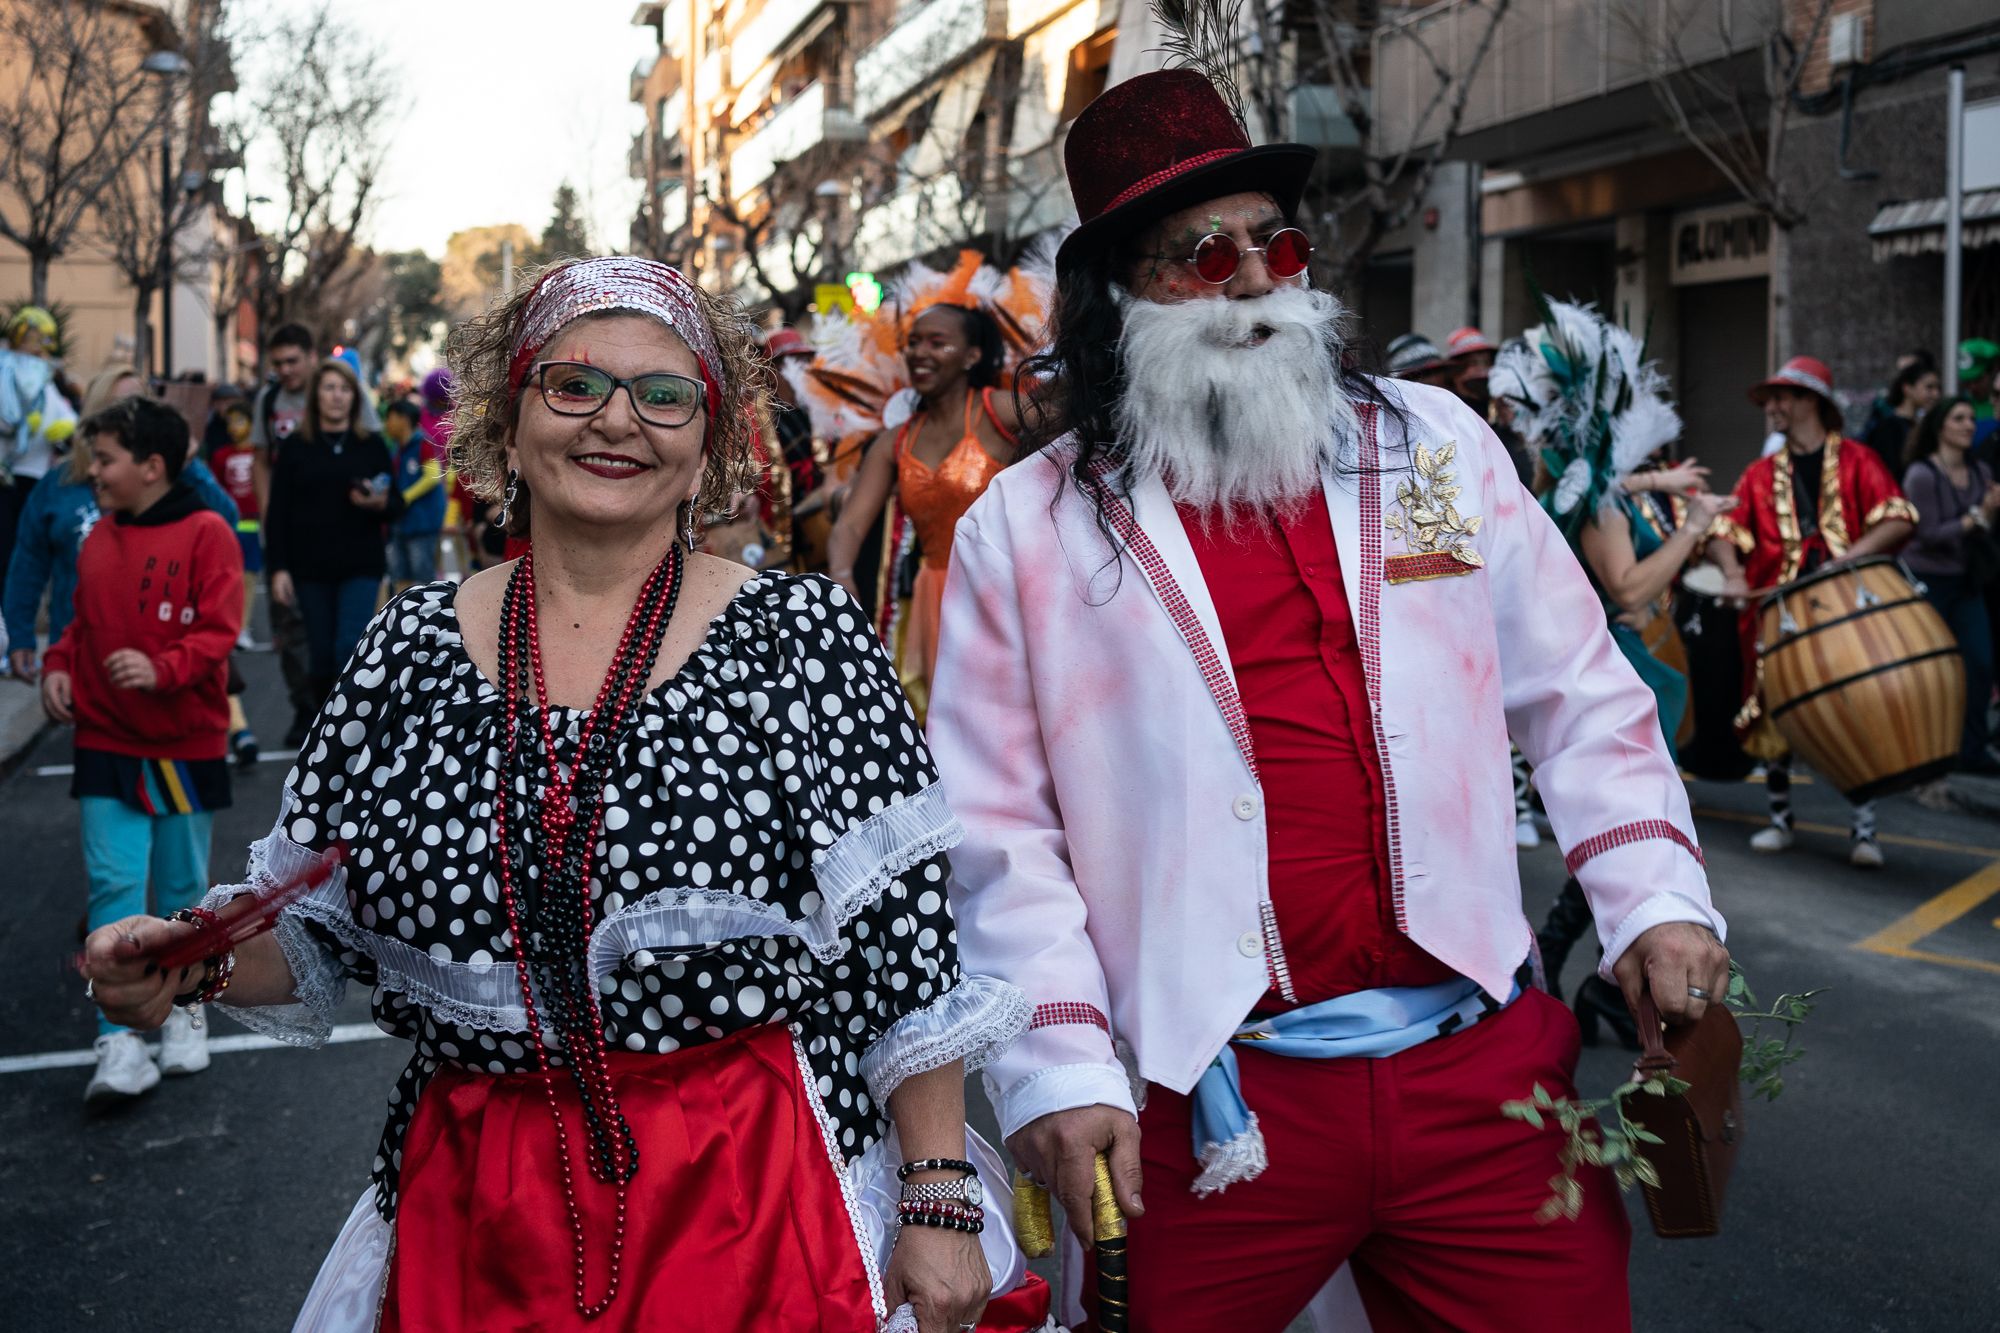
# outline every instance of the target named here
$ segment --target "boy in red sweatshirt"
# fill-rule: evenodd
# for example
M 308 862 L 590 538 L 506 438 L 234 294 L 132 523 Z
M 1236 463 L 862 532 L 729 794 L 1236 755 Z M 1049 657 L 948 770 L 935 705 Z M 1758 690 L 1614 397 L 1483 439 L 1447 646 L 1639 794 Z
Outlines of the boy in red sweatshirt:
M 92 458 L 89 472 L 102 516 L 80 547 L 74 618 L 46 654 L 41 699 L 51 719 L 76 725 L 73 794 L 80 800 L 91 928 L 146 911 L 149 876 L 160 916 L 191 906 L 205 893 L 213 810 L 229 805 L 227 661 L 242 624 L 242 557 L 235 534 L 180 478 L 188 450 L 187 425 L 177 412 L 148 398 L 123 400 L 81 424 L 76 437 Z M 176 1008 L 163 1030 L 160 1063 L 155 1066 L 138 1034 L 100 1021 L 96 1070 L 85 1093 L 91 1103 L 141 1095 L 158 1083 L 161 1073 L 196 1073 L 209 1062 L 201 1014 Z

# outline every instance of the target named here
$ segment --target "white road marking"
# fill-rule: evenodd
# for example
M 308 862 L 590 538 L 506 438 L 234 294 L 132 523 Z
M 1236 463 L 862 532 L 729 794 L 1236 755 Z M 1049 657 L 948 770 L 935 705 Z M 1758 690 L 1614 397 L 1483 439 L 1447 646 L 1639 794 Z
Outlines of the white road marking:
M 93 1047 L 79 1049 L 0 1058 L 0 1075 L 93 1065 L 96 1059 Z M 290 1045 L 258 1034 L 233 1034 L 209 1039 L 208 1048 L 212 1055 L 285 1048 Z M 370 1022 L 334 1026 L 327 1044 L 342 1044 L 387 1038 L 391 1036 Z M 157 1057 L 157 1043 L 149 1043 L 149 1050 Z
M 32 776 L 39 778 L 70 776 L 74 771 L 73 764 L 42 765 L 32 770 Z M 296 759 L 296 751 L 280 750 L 278 751 L 261 751 L 258 757 L 258 763 L 290 763 Z

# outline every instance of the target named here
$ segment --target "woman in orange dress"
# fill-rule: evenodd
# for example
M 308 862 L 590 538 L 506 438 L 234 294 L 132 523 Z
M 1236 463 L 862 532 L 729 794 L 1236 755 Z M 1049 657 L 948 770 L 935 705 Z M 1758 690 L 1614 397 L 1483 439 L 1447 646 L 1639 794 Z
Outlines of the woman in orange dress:
M 1016 453 L 1017 410 L 1009 395 L 994 394 L 1006 358 L 1001 332 L 993 318 L 977 308 L 938 303 L 916 317 L 906 337 L 903 357 L 920 404 L 903 425 L 880 433 L 871 444 L 829 540 L 829 574 L 856 596 L 855 552 L 891 497 L 913 523 L 921 562 L 894 648 L 899 674 L 920 720 L 928 709 L 930 679 L 936 663 L 939 610 L 956 523 Z

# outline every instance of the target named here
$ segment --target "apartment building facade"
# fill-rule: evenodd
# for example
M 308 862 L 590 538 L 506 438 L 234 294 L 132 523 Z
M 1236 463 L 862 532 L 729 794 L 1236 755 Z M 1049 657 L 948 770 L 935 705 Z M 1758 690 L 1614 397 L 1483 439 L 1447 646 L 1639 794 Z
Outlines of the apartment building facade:
M 684 264 L 708 283 L 801 312 L 815 288 L 860 270 L 887 275 L 917 257 L 975 244 L 1002 258 L 1072 211 L 1060 164 L 1061 131 L 1108 80 L 1118 16 L 1117 0 L 801 0 L 668 0 L 638 5 L 632 20 L 656 31 L 656 50 L 633 71 L 630 97 L 645 110 L 646 128 L 634 139 L 630 166 L 646 187 L 633 226 L 633 249 Z
M 1436 338 L 1463 321 L 1505 336 L 1533 321 L 1531 289 L 1592 301 L 1634 329 L 1643 329 L 1674 379 L 1687 427 L 1684 445 L 1727 478 L 1755 456 L 1763 430 L 1742 389 L 1786 357 L 1807 352 L 1829 361 L 1856 423 L 1899 352 L 1920 347 L 1942 354 L 1942 250 L 1947 68 L 1962 65 L 1973 115 L 2000 116 L 2000 15 L 1979 0 L 1590 0 L 1549 0 L 1511 7 L 1472 86 L 1459 132 L 1446 151 L 1464 170 L 1439 182 L 1462 190 L 1461 223 L 1405 237 L 1418 329 Z M 1386 154 L 1417 140 L 1432 52 L 1448 63 L 1466 58 L 1489 12 L 1471 0 L 1446 0 L 1382 28 L 1375 38 L 1376 104 L 1373 151 Z M 1974 145 L 1962 327 L 1970 337 L 2000 322 L 2000 165 Z M 1721 148 L 1728 172 L 1673 120 L 1654 80 L 1667 67 L 1695 125 L 1746 133 L 1750 150 Z M 1761 62 L 1812 41 L 1774 139 Z M 1695 92 L 1747 89 L 1745 115 L 1712 100 L 1704 110 Z M 1776 163 L 1762 176 L 1739 165 L 1746 156 Z M 1788 226 L 1774 219 L 1771 199 L 1789 209 Z
M 216 205 L 198 207 L 175 243 L 184 260 L 169 293 L 155 293 L 142 313 L 135 290 L 109 255 L 94 211 L 86 207 L 48 271 L 48 301 L 64 318 L 65 359 L 72 374 L 83 380 L 110 361 L 145 361 L 145 332 L 156 337 L 166 305 L 171 302 L 176 333 L 166 374 L 196 372 L 217 379 L 234 369 L 238 327 L 236 305 L 221 293 L 208 255 L 230 251 L 234 222 Z M 168 6 L 143 0 L 114 0 L 72 36 L 78 58 L 102 58 L 113 52 L 133 64 L 154 53 L 177 52 L 184 39 Z M 29 70 L 26 53 L 11 46 L 0 57 L 0 97 L 10 105 L 27 88 L 32 98 L 48 96 L 63 74 Z M 28 253 L 16 244 L 0 238 L 0 301 L 28 300 L 33 287 Z M 158 190 L 159 158 L 156 150 L 135 153 L 125 165 L 134 192 Z M 33 136 L 15 148 L 25 159 L 17 166 L 22 177 L 42 189 L 47 151 Z M 207 173 L 195 169 L 184 176 L 182 187 L 208 196 L 216 194 Z M 23 203 L 0 181 L 0 205 L 10 217 L 25 221 Z M 194 106 L 188 94 L 174 113 L 185 122 L 206 123 L 206 108 Z M 0 0 L 8 6 L 27 7 L 32 0 Z M 184 161 L 183 170 L 214 164 Z M 28 89 L 31 78 L 41 81 L 41 90 Z

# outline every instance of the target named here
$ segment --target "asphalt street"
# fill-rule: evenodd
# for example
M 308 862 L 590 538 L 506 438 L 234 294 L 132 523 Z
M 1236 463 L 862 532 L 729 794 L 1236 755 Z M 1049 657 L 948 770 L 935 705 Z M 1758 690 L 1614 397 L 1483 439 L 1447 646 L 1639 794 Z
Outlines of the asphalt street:
M 1695 797 L 1715 895 L 1732 922 L 1730 944 L 1760 995 L 1827 987 L 1781 1100 L 1753 1105 L 1720 1239 L 1656 1241 L 1634 1199 L 1633 1292 L 1637 1327 L 1662 1333 L 1791 1330 L 1976 1330 L 2000 1326 L 2000 1155 L 1994 1152 L 1996 1050 L 2000 1050 L 2000 823 L 1968 812 L 1936 813 L 1902 797 L 1884 803 L 1881 822 L 1888 869 L 1867 873 L 1847 866 L 1840 799 L 1821 785 L 1799 786 L 1800 846 L 1788 855 L 1760 859 L 1746 849 L 1762 798 L 1753 786 L 1697 784 Z M 166 1081 L 152 1096 L 110 1114 L 86 1115 L 81 1098 L 93 1029 L 80 984 L 63 966 L 76 947 L 85 891 L 67 776 L 41 771 L 68 763 L 68 738 L 52 731 L 0 787 L 1 918 L 0 1043 L 0 1328 L 284 1330 L 367 1176 L 387 1092 L 405 1056 L 397 1042 L 361 1039 L 315 1051 L 256 1049 L 221 1052 L 204 1075 Z M 234 807 L 218 816 L 212 877 L 232 880 L 274 816 L 287 764 L 267 761 L 238 777 Z M 244 654 L 252 724 L 273 743 L 287 722 L 272 656 Z M 1530 911 L 1537 921 L 1562 881 L 1561 855 L 1547 845 L 1520 858 Z M 1587 1096 L 1608 1093 L 1630 1066 L 1623 1051 L 1586 1050 L 1578 1079 Z M 344 1023 L 367 1025 L 365 997 L 351 995 Z M 1581 950 L 1568 969 L 1573 982 L 1591 962 Z M 224 1019 L 218 1036 L 243 1033 Z

